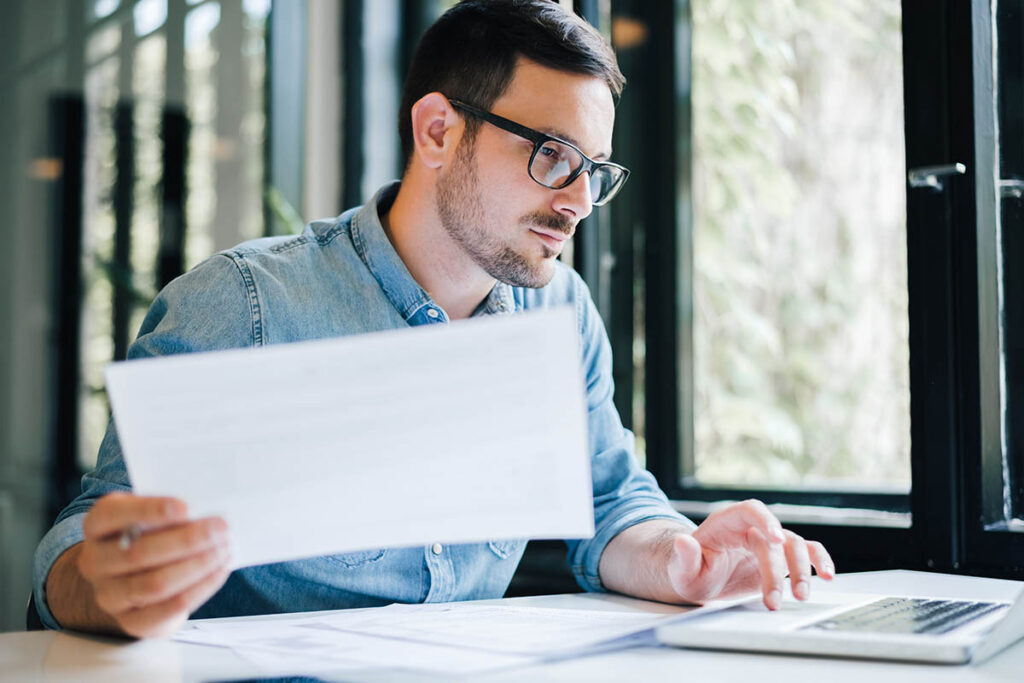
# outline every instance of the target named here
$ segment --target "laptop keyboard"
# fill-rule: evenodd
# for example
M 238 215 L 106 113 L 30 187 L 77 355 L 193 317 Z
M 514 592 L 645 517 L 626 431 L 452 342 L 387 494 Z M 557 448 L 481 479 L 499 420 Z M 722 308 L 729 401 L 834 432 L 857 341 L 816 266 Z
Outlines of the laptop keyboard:
M 855 631 L 859 632 L 944 634 L 1005 606 L 1006 603 L 891 597 L 881 599 L 861 607 L 813 623 L 802 628 L 829 631 Z

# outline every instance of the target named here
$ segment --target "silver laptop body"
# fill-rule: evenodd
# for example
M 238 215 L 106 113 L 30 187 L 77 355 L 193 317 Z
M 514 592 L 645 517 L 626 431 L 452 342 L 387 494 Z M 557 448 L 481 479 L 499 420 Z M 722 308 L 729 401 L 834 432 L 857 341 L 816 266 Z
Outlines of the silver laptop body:
M 806 602 L 786 601 L 780 610 L 769 612 L 761 603 L 759 598 L 688 620 L 659 627 L 656 632 L 659 640 L 668 645 L 697 648 L 958 664 L 983 661 L 1024 637 L 1024 592 L 1012 603 L 989 601 L 974 603 L 962 599 L 841 593 L 816 595 Z M 933 632 L 898 632 L 915 619 L 939 623 Z M 883 614 L 891 604 L 893 610 L 918 610 L 918 615 Z M 952 617 L 930 617 L 930 610 L 945 610 Z M 976 613 L 969 622 L 957 616 L 972 610 Z M 873 621 L 880 609 L 882 613 L 880 622 Z M 908 608 L 905 599 L 915 602 Z

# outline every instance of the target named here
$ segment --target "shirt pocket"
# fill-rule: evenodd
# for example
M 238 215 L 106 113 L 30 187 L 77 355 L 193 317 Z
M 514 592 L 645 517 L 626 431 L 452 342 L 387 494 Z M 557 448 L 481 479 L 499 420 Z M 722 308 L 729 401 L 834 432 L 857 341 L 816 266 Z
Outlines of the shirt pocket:
M 331 561 L 345 568 L 352 569 L 362 567 L 379 561 L 388 553 L 387 549 L 375 549 L 373 550 L 359 551 L 355 552 L 328 556 Z
M 496 540 L 489 541 L 487 545 L 492 552 L 501 559 L 506 559 L 517 552 L 518 548 L 523 541 L 517 540 Z

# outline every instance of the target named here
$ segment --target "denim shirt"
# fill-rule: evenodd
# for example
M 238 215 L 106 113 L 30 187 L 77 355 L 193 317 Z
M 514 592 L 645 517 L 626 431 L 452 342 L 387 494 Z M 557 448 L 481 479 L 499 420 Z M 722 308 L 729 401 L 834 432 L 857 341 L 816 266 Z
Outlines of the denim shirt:
M 378 215 L 393 203 L 399 183 L 385 186 L 368 205 L 307 226 L 301 235 L 258 239 L 217 254 L 169 284 L 154 301 L 128 354 L 128 359 L 290 342 L 447 322 L 447 313 L 414 281 L 385 234 Z M 379 549 L 243 568 L 233 572 L 220 590 L 193 615 L 208 617 L 375 606 L 396 602 L 437 602 L 502 597 L 527 544 L 522 539 L 494 539 L 487 543 Z M 585 284 L 574 271 L 558 262 L 553 280 L 544 288 L 528 289 L 497 283 L 473 315 L 510 315 L 523 310 L 571 304 L 576 310 L 586 384 L 596 533 L 590 540 L 567 539 L 569 564 L 578 582 L 587 591 L 603 590 L 597 570 L 602 551 L 614 536 L 631 525 L 657 517 L 689 522 L 674 512 L 651 475 L 636 465 L 632 434 L 622 426 L 612 400 L 611 352 L 606 333 Z M 37 548 L 34 561 L 34 594 L 38 611 L 46 627 L 59 628 L 47 605 L 44 583 L 55 560 L 71 546 L 83 540 L 82 518 L 97 498 L 114 491 L 131 490 L 115 429 L 111 422 L 99 451 L 96 469 L 82 477 L 82 493 L 64 509 Z

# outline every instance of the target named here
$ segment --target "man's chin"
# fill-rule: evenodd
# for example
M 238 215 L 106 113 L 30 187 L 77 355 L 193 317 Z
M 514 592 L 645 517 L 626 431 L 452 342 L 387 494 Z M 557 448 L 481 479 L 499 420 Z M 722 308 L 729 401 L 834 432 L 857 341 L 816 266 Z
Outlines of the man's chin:
M 507 272 L 499 274 L 492 273 L 492 277 L 511 286 L 525 288 L 538 289 L 547 286 L 553 278 L 555 273 L 555 259 L 545 259 L 534 267 L 528 269 L 524 268 L 512 273 Z
M 519 285 L 521 287 L 537 289 L 547 286 L 553 278 L 555 273 L 555 259 L 551 258 L 545 260 L 530 272 L 530 276 L 527 281 Z

